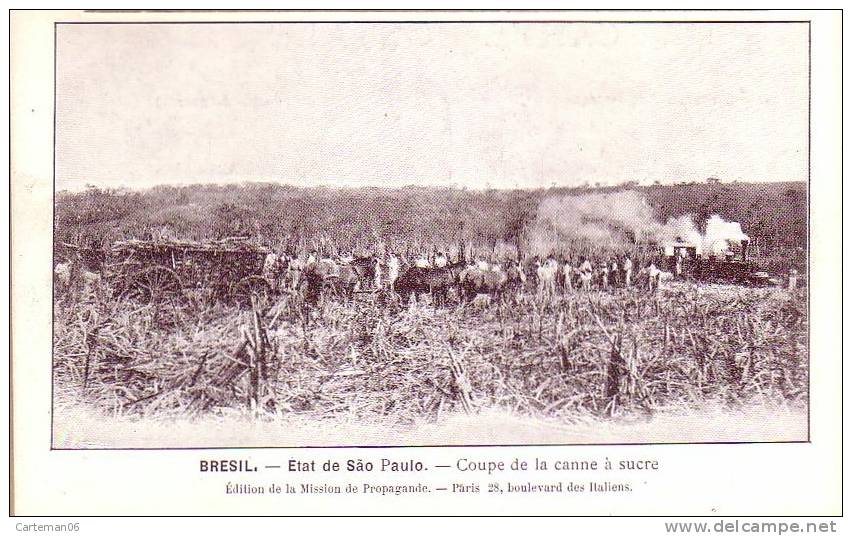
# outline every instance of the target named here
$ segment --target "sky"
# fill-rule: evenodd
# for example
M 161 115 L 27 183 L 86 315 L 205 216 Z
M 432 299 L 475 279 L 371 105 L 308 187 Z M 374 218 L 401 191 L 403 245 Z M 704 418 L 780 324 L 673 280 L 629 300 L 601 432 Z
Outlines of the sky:
M 57 33 L 56 127 L 56 189 L 80 190 L 86 186 L 146 188 L 154 185 L 261 181 L 302 185 L 375 186 L 436 185 L 475 188 L 528 188 L 602 183 L 706 180 L 772 181 L 807 180 L 808 106 L 808 30 L 805 24 L 203 24 L 195 25 L 59 25 Z

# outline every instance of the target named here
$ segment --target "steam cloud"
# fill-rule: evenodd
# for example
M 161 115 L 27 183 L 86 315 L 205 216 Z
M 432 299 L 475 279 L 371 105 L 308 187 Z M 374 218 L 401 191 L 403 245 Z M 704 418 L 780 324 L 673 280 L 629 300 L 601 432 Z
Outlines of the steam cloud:
M 706 223 L 706 232 L 702 233 L 695 224 L 693 216 L 689 214 L 670 219 L 664 224 L 658 221 L 652 208 L 641 194 L 634 191 L 622 191 L 613 193 L 590 194 L 579 196 L 554 196 L 546 198 L 539 205 L 535 220 L 527 231 L 527 248 L 530 254 L 542 256 L 552 253 L 566 252 L 578 246 L 617 251 L 631 248 L 634 244 L 663 243 L 679 240 L 695 246 L 698 253 L 707 252 L 717 254 L 727 249 L 729 240 L 735 241 L 748 240 L 739 223 L 725 221 L 720 215 L 713 215 Z

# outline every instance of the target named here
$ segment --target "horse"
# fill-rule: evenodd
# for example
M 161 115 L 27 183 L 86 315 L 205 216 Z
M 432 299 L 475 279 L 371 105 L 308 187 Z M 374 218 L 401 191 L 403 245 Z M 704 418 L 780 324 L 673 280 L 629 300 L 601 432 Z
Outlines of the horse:
M 328 292 L 344 298 L 351 298 L 355 291 L 360 287 L 361 279 L 356 269 L 348 264 L 339 264 L 330 259 L 322 259 L 305 267 L 302 273 L 307 301 L 313 303 L 317 302 L 321 294 Z
M 376 274 L 376 269 L 377 259 L 373 255 L 356 258 L 348 264 L 357 274 L 361 281 L 361 284 L 373 284 Z
M 502 270 L 483 270 L 477 267 L 470 267 L 463 272 L 460 278 L 463 298 L 471 300 L 475 299 L 477 295 L 487 295 L 493 299 L 501 297 L 509 280 L 509 273 Z M 517 281 L 519 277 L 518 273 L 512 272 L 513 281 Z
M 466 266 L 463 260 L 440 268 L 432 267 L 426 268 L 414 266 L 407 269 L 402 274 L 394 283 L 393 289 L 406 303 L 412 295 L 429 294 L 433 296 L 436 304 L 443 305 L 447 303 L 450 289 L 458 285 L 460 275 Z

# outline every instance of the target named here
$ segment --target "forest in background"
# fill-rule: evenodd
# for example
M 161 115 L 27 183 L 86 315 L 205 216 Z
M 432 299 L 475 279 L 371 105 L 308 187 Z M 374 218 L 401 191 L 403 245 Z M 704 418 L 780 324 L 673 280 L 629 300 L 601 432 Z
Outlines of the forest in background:
M 58 191 L 55 200 L 55 241 L 101 247 L 119 239 L 160 237 L 201 240 L 245 235 L 272 247 L 301 248 L 314 246 L 319 242 L 333 243 L 337 248 L 355 249 L 381 242 L 400 248 L 444 247 L 464 241 L 486 247 L 520 243 L 525 229 L 534 220 L 541 200 L 554 196 L 576 196 L 632 191 L 642 195 L 660 221 L 690 214 L 699 226 L 714 214 L 739 223 L 764 255 L 806 250 L 808 233 L 807 182 L 747 183 L 709 182 L 642 186 L 633 183 L 609 187 L 559 187 L 529 190 L 474 190 L 448 187 L 358 188 L 301 187 L 272 183 L 249 183 L 225 185 L 160 186 L 145 190 L 87 188 L 81 192 Z

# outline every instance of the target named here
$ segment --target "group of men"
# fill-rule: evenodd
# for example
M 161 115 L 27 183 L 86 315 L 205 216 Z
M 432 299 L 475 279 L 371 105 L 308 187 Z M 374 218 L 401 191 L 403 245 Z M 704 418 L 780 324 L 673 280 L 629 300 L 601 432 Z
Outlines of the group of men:
M 565 292 L 576 290 L 589 291 L 593 289 L 605 290 L 617 287 L 629 288 L 634 286 L 638 275 L 642 275 L 649 291 L 656 291 L 661 281 L 669 274 L 660 269 L 652 259 L 647 265 L 636 271 L 633 260 L 628 254 L 620 258 L 611 258 L 598 261 L 584 256 L 575 261 L 564 257 L 559 261 L 553 256 L 549 256 L 544 260 L 536 259 L 535 264 L 539 292 L 545 294 L 554 294 L 560 288 Z
M 584 256 L 574 259 L 550 255 L 545 258 L 535 258 L 531 265 L 520 262 L 503 262 L 480 256 L 467 264 L 466 269 L 490 272 L 499 272 L 511 269 L 518 271 L 524 283 L 529 276 L 534 278 L 539 293 L 554 295 L 560 288 L 564 293 L 576 290 L 590 291 L 594 289 L 604 290 L 617 287 L 628 288 L 636 286 L 640 274 L 642 286 L 651 292 L 656 291 L 661 280 L 675 276 L 662 270 L 653 259 L 637 270 L 631 256 L 613 257 L 600 260 Z M 397 278 L 409 267 L 424 269 L 447 267 L 450 263 L 449 255 L 440 250 L 408 256 L 389 251 L 383 256 L 373 256 L 356 259 L 351 253 L 346 252 L 335 255 L 319 255 L 315 249 L 304 255 L 294 257 L 276 256 L 272 254 L 268 257 L 263 270 L 268 274 L 274 271 L 275 263 L 284 261 L 291 273 L 296 272 L 291 278 L 294 289 L 298 283 L 298 273 L 317 263 L 332 263 L 337 266 L 347 266 L 357 264 L 361 267 L 369 266 L 369 277 L 374 288 L 393 288 Z

